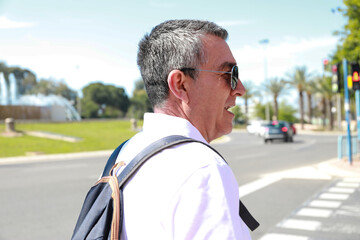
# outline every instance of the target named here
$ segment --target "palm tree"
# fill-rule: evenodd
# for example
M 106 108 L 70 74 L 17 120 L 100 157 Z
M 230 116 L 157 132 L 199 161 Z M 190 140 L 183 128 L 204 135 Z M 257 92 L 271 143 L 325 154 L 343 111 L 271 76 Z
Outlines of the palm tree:
M 309 80 L 305 86 L 305 90 L 307 98 L 308 110 L 308 120 L 311 124 L 313 115 L 312 102 L 312 95 L 316 93 L 317 89 L 315 78 L 312 78 L 310 81 Z
M 285 81 L 281 79 L 280 81 L 278 78 L 273 78 L 269 80 L 264 86 L 271 94 L 273 97 L 273 103 L 274 111 L 273 120 L 278 120 L 278 112 L 279 112 L 278 108 L 278 104 L 277 100 L 280 94 L 281 95 L 283 93 L 286 88 Z
M 323 126 L 325 127 L 326 114 L 327 115 L 329 115 L 329 127 L 332 131 L 334 128 L 334 117 L 332 111 L 331 113 L 332 106 L 333 108 L 333 103 L 332 99 L 335 94 L 333 93 L 332 88 L 331 77 L 327 77 L 323 76 L 325 77 L 317 77 L 317 86 L 318 92 L 321 96 L 322 100 L 322 104 Z
M 308 80 L 311 76 L 312 75 L 307 72 L 307 70 L 306 66 L 302 66 L 300 67 L 296 67 L 294 72 L 293 74 L 289 73 L 287 74 L 287 78 L 288 78 L 286 82 L 290 84 L 298 90 L 299 96 L 299 105 L 301 125 L 301 129 L 304 129 L 304 114 L 303 95 L 304 90 L 305 92 L 307 82 Z
M 246 90 L 246 92 L 242 97 L 244 98 L 245 112 L 245 123 L 247 123 L 248 119 L 248 103 L 250 99 L 260 94 L 259 93 L 255 88 L 256 88 L 252 81 L 246 80 L 242 82 Z

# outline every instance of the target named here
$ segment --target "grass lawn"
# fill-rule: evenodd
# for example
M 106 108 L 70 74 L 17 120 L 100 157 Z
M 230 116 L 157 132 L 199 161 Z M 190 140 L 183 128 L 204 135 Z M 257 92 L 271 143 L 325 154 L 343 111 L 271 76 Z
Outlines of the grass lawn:
M 19 131 L 42 131 L 82 138 L 82 141 L 74 143 L 57 140 L 28 136 L 17 137 L 13 138 L 4 137 L 0 135 L 0 157 L 22 156 L 26 155 L 26 152 L 40 152 L 45 154 L 78 152 L 114 149 L 125 140 L 133 136 L 136 132 L 131 129 L 130 121 L 120 120 L 111 120 L 109 121 L 87 121 L 79 122 L 57 123 L 16 123 L 15 128 Z M 4 131 L 5 127 L 3 123 L 0 127 L 0 132 Z

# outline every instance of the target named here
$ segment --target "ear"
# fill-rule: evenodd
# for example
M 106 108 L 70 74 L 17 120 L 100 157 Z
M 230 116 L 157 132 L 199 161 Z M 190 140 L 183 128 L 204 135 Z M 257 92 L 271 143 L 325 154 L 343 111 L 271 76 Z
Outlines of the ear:
M 167 79 L 170 92 L 178 99 L 187 103 L 189 102 L 189 97 L 187 89 L 188 81 L 191 80 L 190 78 L 185 76 L 185 75 L 182 71 L 178 70 L 172 70 L 169 74 Z

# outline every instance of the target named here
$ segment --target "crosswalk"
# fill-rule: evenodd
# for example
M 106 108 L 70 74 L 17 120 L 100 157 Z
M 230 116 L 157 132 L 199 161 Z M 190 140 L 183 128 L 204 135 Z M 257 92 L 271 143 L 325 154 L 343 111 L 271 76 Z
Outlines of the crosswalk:
M 343 178 L 334 181 L 331 185 L 327 187 L 313 196 L 301 206 L 280 222 L 269 232 L 261 237 L 260 240 L 312 240 L 339 239 L 360 240 L 360 205 L 359 201 L 360 193 L 360 178 Z

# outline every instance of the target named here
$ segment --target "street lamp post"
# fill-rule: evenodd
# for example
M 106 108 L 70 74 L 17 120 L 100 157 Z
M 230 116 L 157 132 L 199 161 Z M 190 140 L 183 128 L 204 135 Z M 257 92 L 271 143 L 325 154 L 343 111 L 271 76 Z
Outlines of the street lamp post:
M 263 39 L 258 42 L 264 46 L 264 82 L 267 83 L 267 60 L 266 47 L 269 42 L 269 40 L 267 39 Z M 266 120 L 269 121 L 270 121 L 270 113 L 269 104 L 267 103 L 268 99 L 268 93 L 266 93 L 265 101 L 265 108 Z

